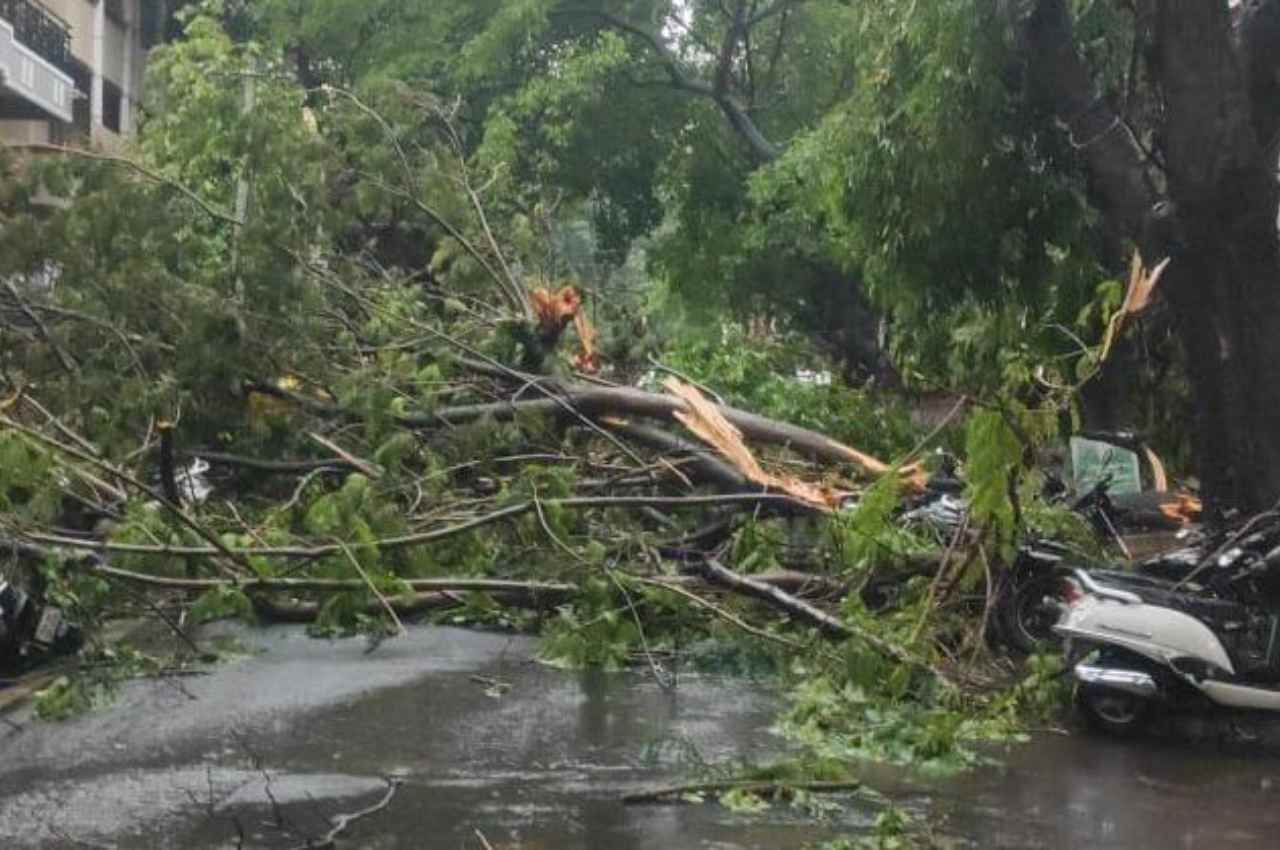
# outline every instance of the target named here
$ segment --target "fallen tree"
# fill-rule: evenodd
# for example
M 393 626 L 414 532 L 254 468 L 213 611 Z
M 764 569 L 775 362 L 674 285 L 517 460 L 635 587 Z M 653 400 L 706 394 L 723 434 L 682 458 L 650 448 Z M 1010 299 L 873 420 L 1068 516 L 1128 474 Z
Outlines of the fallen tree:
M 520 415 L 572 418 L 585 416 L 591 418 L 607 417 L 616 421 L 610 426 L 623 431 L 632 426 L 623 417 L 644 417 L 668 421 L 687 410 L 687 405 L 677 397 L 626 387 L 584 386 L 531 377 L 528 382 L 548 397 L 531 399 L 516 399 L 480 404 L 443 407 L 426 414 L 398 415 L 396 420 L 401 426 L 418 429 L 431 429 L 446 425 L 462 425 L 482 419 L 509 421 Z M 851 465 L 861 474 L 877 476 L 889 473 L 893 467 L 880 460 L 822 434 L 731 407 L 716 405 L 718 411 L 750 440 L 783 447 L 824 462 Z M 304 406 L 313 412 L 331 416 L 352 416 L 352 412 L 336 405 L 327 405 L 269 384 L 250 383 L 245 385 L 245 391 L 270 395 Z M 679 438 L 672 435 L 654 436 L 654 432 L 633 431 L 633 436 L 641 440 L 667 440 L 679 445 Z
M 202 193 L 226 176 L 200 159 L 135 163 L 123 156 L 50 159 L 48 178 L 75 175 L 67 205 L 30 219 L 26 245 L 48 245 L 67 282 L 47 292 L 21 291 L 22 324 L 0 324 L 0 342 L 12 356 L 0 378 L 0 558 L 38 576 L 42 591 L 91 629 L 123 616 L 155 618 L 177 635 L 175 654 L 199 658 L 197 621 L 236 616 L 311 623 L 318 631 L 389 637 L 412 615 L 538 630 L 547 656 L 563 664 L 617 666 L 664 656 L 740 652 L 803 685 L 824 683 L 867 699 L 830 698 L 821 713 L 846 730 L 865 724 L 853 711 L 942 711 L 980 680 L 969 668 L 995 662 L 983 652 L 983 624 L 1013 532 L 1009 509 L 1025 455 L 1026 409 L 985 409 L 969 468 L 980 533 L 941 542 L 901 524 L 901 506 L 918 495 L 925 473 L 913 461 L 946 433 L 917 431 L 891 403 L 837 380 L 829 387 L 795 381 L 796 365 L 780 356 L 749 381 L 777 380 L 773 399 L 726 390 L 714 368 L 679 368 L 664 393 L 635 387 L 652 367 L 653 350 L 626 351 L 637 322 L 581 287 L 525 278 L 501 234 L 521 223 L 491 217 L 449 109 L 401 90 L 381 105 L 335 90 L 312 135 L 283 105 L 289 91 L 264 100 L 264 139 L 293 146 L 259 169 L 261 204 L 247 221 Z M 388 256 L 374 220 L 431 249 L 427 256 Z M 409 109 L 431 125 L 402 137 L 379 109 Z M 116 238 L 86 247 L 70 237 L 115 222 Z M 181 249 L 156 235 L 197 211 Z M 351 150 L 345 139 L 381 138 L 375 151 Z M 199 127 L 214 103 L 182 117 Z M 437 204 L 442 185 L 457 190 L 452 205 Z M 605 316 L 598 331 L 586 319 L 596 304 Z M 929 592 L 945 562 L 945 587 Z M 746 356 L 731 343 L 717 357 Z M 831 366 L 809 350 L 807 365 Z M 175 253 L 157 259 L 157 239 Z M 206 78 L 235 78 L 235 66 Z M 771 351 L 769 332 L 753 343 Z

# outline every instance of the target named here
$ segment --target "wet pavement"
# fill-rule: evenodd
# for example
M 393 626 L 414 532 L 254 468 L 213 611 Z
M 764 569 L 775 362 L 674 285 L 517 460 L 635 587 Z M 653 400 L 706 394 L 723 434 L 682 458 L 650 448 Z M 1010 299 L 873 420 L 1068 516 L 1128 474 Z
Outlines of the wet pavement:
M 1280 847 L 1280 760 L 1274 755 L 1231 754 L 1213 741 L 1190 742 L 1176 738 L 1122 742 L 1109 741 L 1082 732 L 1076 735 L 1040 735 L 1029 745 L 1009 750 L 1001 768 L 982 770 L 934 786 L 930 795 L 935 813 L 946 816 L 950 831 L 973 838 L 983 850 L 1010 849 L 1114 848 L 1118 850 L 1237 850 Z
M 221 667 L 209 678 L 133 682 L 110 708 L 58 725 L 30 723 L 19 733 L 0 733 L 0 848 L 118 847 L 133 850 L 235 847 L 242 833 L 244 847 L 298 847 L 328 831 L 328 818 L 373 804 L 385 794 L 388 775 L 402 782 L 388 808 L 353 825 L 339 846 L 366 848 L 481 848 L 478 829 L 494 847 L 653 850 L 684 847 L 761 848 L 795 847 L 868 823 L 868 814 L 852 810 L 837 823 L 817 824 L 785 806 L 745 820 L 715 806 L 623 806 L 620 795 L 657 782 L 685 779 L 699 760 L 764 759 L 784 746 L 769 730 L 777 703 L 765 687 L 740 680 L 682 675 L 674 689 L 663 689 L 644 674 L 565 673 L 532 662 L 535 644 L 526 638 L 442 628 L 421 628 L 366 655 L 363 640 L 329 641 L 310 639 L 296 628 L 235 632 L 242 642 L 266 651 Z
M 532 663 L 534 644 L 526 638 L 442 628 L 420 628 L 367 654 L 363 641 L 315 641 L 294 628 L 255 630 L 223 626 L 258 653 L 220 666 L 210 677 L 132 682 L 111 707 L 63 724 L 25 723 L 21 731 L 0 731 L 0 848 L 38 848 L 300 848 L 330 830 L 330 818 L 375 804 L 387 794 L 387 776 L 401 783 L 387 807 L 349 826 L 338 848 L 483 848 L 482 836 L 493 848 L 787 850 L 867 827 L 875 810 L 856 799 L 827 821 L 782 805 L 757 815 L 736 815 L 714 805 L 624 806 L 618 798 L 628 790 L 687 778 L 699 761 L 766 760 L 786 747 L 769 729 L 778 701 L 766 685 L 737 679 L 682 675 L 675 689 L 662 689 L 646 674 L 569 674 Z M 1046 734 L 1000 755 L 1003 764 L 948 779 L 929 780 L 869 767 L 866 778 L 967 846 L 982 848 L 1258 848 L 1280 847 L 1280 760 L 1213 742 L 1149 741 L 1124 746 L 1083 735 Z

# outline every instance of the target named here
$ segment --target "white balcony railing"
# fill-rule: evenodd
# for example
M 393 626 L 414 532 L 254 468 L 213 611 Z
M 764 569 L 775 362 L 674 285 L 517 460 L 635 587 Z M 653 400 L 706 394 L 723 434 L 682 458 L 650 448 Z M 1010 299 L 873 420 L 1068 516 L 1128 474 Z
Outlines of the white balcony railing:
M 74 95 L 74 82 L 68 71 L 71 65 L 69 25 L 34 0 L 0 0 L 0 94 L 13 96 L 42 112 L 66 122 L 72 121 L 72 99 Z

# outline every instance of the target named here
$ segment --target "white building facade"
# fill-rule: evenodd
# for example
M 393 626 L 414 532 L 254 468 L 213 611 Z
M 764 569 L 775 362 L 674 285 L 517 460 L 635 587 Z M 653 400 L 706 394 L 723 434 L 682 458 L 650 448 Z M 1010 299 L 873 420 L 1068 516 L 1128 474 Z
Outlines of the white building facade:
M 0 142 L 15 144 L 90 144 L 107 147 L 134 130 L 141 99 L 142 75 L 147 48 L 158 39 L 168 12 L 164 0 L 0 0 Z

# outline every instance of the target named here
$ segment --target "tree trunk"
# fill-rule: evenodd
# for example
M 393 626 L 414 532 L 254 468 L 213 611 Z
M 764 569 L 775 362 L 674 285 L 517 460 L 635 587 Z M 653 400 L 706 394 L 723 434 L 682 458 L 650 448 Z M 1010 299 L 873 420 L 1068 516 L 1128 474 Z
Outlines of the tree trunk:
M 804 294 L 805 307 L 803 313 L 805 324 L 814 331 L 819 342 L 841 364 L 850 383 L 860 384 L 870 379 L 881 389 L 899 389 L 902 381 L 884 346 L 882 327 L 885 317 L 869 300 L 861 280 L 826 263 L 806 257 L 806 266 L 811 284 Z
M 1234 47 L 1227 4 L 1190 0 L 1164 0 L 1157 5 L 1156 32 L 1166 110 L 1166 153 L 1170 204 L 1163 209 L 1168 223 L 1160 232 L 1172 262 L 1162 286 L 1176 316 L 1188 355 L 1189 373 L 1196 401 L 1196 457 L 1209 501 L 1256 511 L 1272 504 L 1280 494 L 1280 296 L 1280 245 L 1275 220 L 1280 200 L 1274 170 L 1257 135 L 1244 62 Z
M 1207 210 L 1182 218 L 1187 244 L 1177 252 L 1162 285 L 1177 319 L 1184 346 L 1195 403 L 1195 454 L 1205 493 L 1214 504 L 1258 511 L 1280 498 L 1280 332 L 1280 261 L 1274 223 L 1262 228 L 1226 218 L 1229 210 Z M 1224 197 L 1224 206 L 1234 206 L 1234 201 Z

